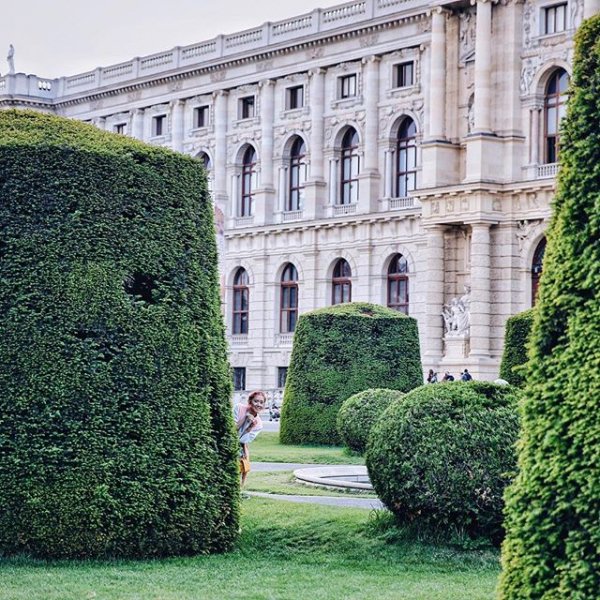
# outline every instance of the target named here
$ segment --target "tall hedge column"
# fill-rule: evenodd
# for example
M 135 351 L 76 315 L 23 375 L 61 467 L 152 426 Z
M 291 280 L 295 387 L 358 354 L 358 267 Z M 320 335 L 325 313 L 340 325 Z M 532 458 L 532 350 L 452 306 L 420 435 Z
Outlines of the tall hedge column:
M 471 250 L 471 292 L 470 315 L 470 357 L 475 358 L 489 358 L 490 348 L 489 344 L 490 326 L 490 223 L 474 223 L 472 227 Z

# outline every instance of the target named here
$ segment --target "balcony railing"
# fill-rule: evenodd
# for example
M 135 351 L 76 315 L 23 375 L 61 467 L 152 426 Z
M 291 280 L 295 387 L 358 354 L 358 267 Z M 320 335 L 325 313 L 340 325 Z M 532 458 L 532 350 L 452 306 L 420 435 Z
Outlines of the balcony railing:
M 282 213 L 282 222 L 288 222 L 300 220 L 303 218 L 303 210 L 297 210 L 293 211 L 286 211 Z
M 337 217 L 342 216 L 351 215 L 356 213 L 357 206 L 356 202 L 352 204 L 338 205 L 333 205 L 333 216 Z
M 276 335 L 275 344 L 277 346 L 291 346 L 293 343 L 294 332 L 290 333 L 281 333 Z
M 235 220 L 235 227 L 245 227 L 252 226 L 254 221 L 254 216 L 248 216 L 244 217 L 236 217 Z
M 248 334 L 233 334 L 229 336 L 230 347 L 235 347 L 246 346 L 248 343 Z
M 557 163 L 548 163 L 550 164 L 539 165 L 537 168 L 537 178 L 541 179 L 542 178 L 549 178 L 557 176 L 559 164 Z

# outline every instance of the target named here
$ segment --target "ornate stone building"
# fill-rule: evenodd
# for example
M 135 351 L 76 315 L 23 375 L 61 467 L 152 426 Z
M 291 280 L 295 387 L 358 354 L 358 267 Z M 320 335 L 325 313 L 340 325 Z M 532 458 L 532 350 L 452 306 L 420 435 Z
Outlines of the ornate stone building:
M 429 3 L 425 0 L 355 0 L 345 4 L 111 66 L 53 80 L 16 72 L 0 79 L 0 107 L 28 107 L 94 123 L 102 129 L 128 135 L 200 158 L 209 170 L 222 248 L 223 305 L 237 387 L 279 387 L 285 378 L 296 320 L 300 312 L 342 301 L 369 301 L 391 306 L 418 318 L 424 367 L 456 373 L 466 366 L 476 378 L 496 378 L 507 317 L 532 305 L 543 256 L 545 230 L 553 194 L 559 138 L 558 123 L 563 112 L 571 62 L 573 33 L 583 17 L 599 11 L 600 0 L 478 0 Z

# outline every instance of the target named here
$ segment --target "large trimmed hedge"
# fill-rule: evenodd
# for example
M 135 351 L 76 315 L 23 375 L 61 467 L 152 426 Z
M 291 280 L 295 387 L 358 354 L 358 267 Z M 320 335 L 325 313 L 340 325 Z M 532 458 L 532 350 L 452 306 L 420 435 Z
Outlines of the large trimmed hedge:
M 392 402 L 403 397 L 404 393 L 397 390 L 380 389 L 369 389 L 355 394 L 343 402 L 339 410 L 336 421 L 338 433 L 344 445 L 351 450 L 361 454 L 365 452 L 369 434 L 374 424 Z
M 524 385 L 525 379 L 523 373 L 523 368 L 528 360 L 528 345 L 535 312 L 532 308 L 509 318 L 506 324 L 505 333 L 504 350 L 500 368 L 500 377 L 511 384 L 519 387 Z
M 554 203 L 533 329 L 523 408 L 523 431 L 520 444 L 518 477 L 507 493 L 506 529 L 507 537 L 503 547 L 503 571 L 500 587 L 500 598 L 507 600 L 527 598 L 597 600 L 600 586 L 600 373 L 600 15 L 584 22 L 576 35 L 576 49 L 567 114 L 562 127 L 558 191 Z
M 364 303 L 349 303 L 312 311 L 301 316 L 296 329 L 292 354 L 286 382 L 282 412 L 280 438 L 282 443 L 311 443 L 336 444 L 340 442 L 336 426 L 336 417 L 342 402 L 355 393 L 371 388 L 383 387 L 406 392 L 422 384 L 423 379 L 416 320 L 382 306 Z
M 28 112 L 0 111 L 0 438 L 0 554 L 22 553 L 42 557 L 158 556 L 219 551 L 230 548 L 237 534 L 239 509 L 235 438 L 230 410 L 230 384 L 219 302 L 212 209 L 202 169 L 191 159 L 65 119 Z
M 451 382 L 442 384 L 421 386 L 391 404 L 372 428 L 367 445 L 366 462 L 371 481 L 378 496 L 395 515 L 399 523 L 415 525 L 424 531 L 443 532 L 451 527 L 472 537 L 485 537 L 497 543 L 502 535 L 503 493 L 510 478 L 516 470 L 516 451 L 514 447 L 519 431 L 516 389 L 510 386 L 481 382 Z

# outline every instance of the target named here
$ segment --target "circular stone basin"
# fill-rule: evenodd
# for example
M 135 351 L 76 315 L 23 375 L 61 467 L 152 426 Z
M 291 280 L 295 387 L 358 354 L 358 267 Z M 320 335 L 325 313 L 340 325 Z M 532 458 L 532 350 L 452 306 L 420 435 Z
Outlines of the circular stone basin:
M 362 490 L 372 491 L 373 488 L 370 482 L 366 466 L 356 465 L 345 465 L 343 466 L 327 466 L 311 468 L 304 468 L 295 470 L 294 475 L 299 482 L 307 484 L 332 488 Z

